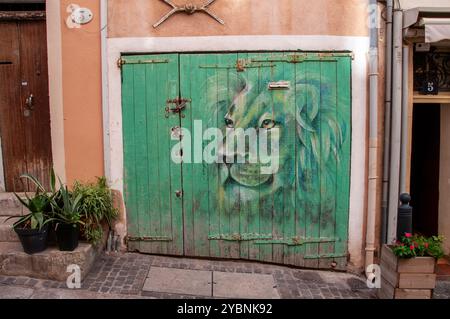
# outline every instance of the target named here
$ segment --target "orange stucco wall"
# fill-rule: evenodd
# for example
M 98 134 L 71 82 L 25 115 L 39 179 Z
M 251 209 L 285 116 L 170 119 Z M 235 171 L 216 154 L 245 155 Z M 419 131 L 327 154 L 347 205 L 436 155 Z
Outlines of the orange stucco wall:
M 203 13 L 197 13 L 191 16 L 184 14 L 177 14 L 155 30 L 152 25 L 168 12 L 172 8 L 162 1 L 136 0 L 109 0 L 109 37 L 181 36 L 232 35 L 334 35 L 367 36 L 367 1 L 363 0 L 218 0 L 210 6 L 210 10 L 226 22 L 224 26 L 219 24 Z M 207 0 L 174 0 L 173 2 L 180 5 L 191 3 L 198 5 L 204 4 Z
M 64 119 L 64 132 L 66 179 L 70 185 L 74 180 L 92 180 L 95 176 L 104 176 L 102 111 L 101 58 L 100 17 L 100 6 L 98 0 L 79 0 L 75 1 L 61 0 L 61 7 L 62 67 Z M 66 20 L 69 14 L 65 9 L 72 3 L 90 8 L 94 14 L 94 20 L 80 29 L 69 28 L 66 24 Z

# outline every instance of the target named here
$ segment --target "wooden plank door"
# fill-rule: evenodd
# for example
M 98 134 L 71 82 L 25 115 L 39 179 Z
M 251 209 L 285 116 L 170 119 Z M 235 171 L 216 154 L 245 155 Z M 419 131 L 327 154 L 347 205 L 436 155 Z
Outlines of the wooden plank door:
M 48 83 L 46 26 L 45 21 L 19 21 L 15 22 L 0 22 L 0 129 L 2 148 L 6 191 L 27 191 L 32 190 L 32 186 L 25 183 L 19 179 L 20 175 L 28 173 L 38 177 L 45 185 L 49 186 L 49 174 L 52 164 Z
M 129 224 L 129 249 L 149 253 L 253 260 L 315 268 L 331 268 L 345 269 L 347 256 L 351 129 L 350 74 L 351 58 L 347 55 L 278 53 L 178 54 L 123 57 L 123 117 L 125 176 L 125 195 Z M 257 134 L 264 132 L 278 140 L 273 149 L 279 152 L 273 171 L 264 173 L 261 168 L 269 164 L 262 161 L 250 164 L 247 160 L 254 150 L 246 142 L 243 150 L 231 151 L 219 146 L 230 139 L 227 128 L 248 130 L 253 129 Z M 183 162 L 176 163 L 172 155 L 177 144 L 182 145 Z M 173 99 L 185 99 L 184 107 L 176 112 L 165 111 L 173 107 Z M 261 149 L 257 149 L 259 160 L 268 158 L 261 156 Z M 236 162 L 237 158 L 245 159 L 242 163 Z
M 319 54 L 298 55 L 287 53 L 274 53 L 182 54 L 180 58 L 181 96 L 192 100 L 181 120 L 182 126 L 190 131 L 192 150 L 183 164 L 184 241 L 185 255 L 254 260 L 316 268 L 345 268 L 347 260 L 350 140 L 350 59 L 348 55 L 327 57 Z M 215 138 L 204 133 L 209 129 L 219 128 L 226 140 L 226 127 L 245 130 L 252 128 L 259 132 L 265 130 L 279 135 L 279 168 L 272 174 L 261 174 L 261 163 L 206 163 L 201 154 Z M 269 89 L 272 84 L 288 83 L 286 87 L 279 89 Z
M 167 101 L 179 97 L 179 78 L 178 55 L 174 54 L 166 55 L 124 56 L 122 70 L 122 95 L 124 159 L 124 193 L 128 219 L 128 250 L 159 254 L 182 255 L 183 249 L 182 196 L 178 191 L 182 190 L 181 164 L 176 164 L 171 159 L 171 151 L 176 142 L 172 138 L 180 124 L 180 114 L 165 111 L 167 107 L 174 107 Z

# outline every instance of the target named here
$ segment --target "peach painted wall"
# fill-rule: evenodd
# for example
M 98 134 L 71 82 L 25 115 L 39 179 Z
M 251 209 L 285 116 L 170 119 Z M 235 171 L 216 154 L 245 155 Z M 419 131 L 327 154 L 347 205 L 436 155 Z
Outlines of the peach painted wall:
M 109 0 L 108 10 L 109 14 L 109 37 L 196 36 L 219 35 L 329 35 L 368 36 L 367 20 L 367 0 L 218 0 L 210 6 L 211 11 L 225 21 L 225 26 L 220 25 L 205 14 L 199 13 L 189 16 L 182 14 L 176 14 L 155 30 L 152 25 L 168 12 L 172 8 L 159 0 Z M 200 5 L 207 0 L 173 0 L 173 2 L 182 5 L 188 3 Z
M 95 176 L 104 176 L 103 141 L 101 65 L 100 11 L 99 0 L 77 0 L 73 1 L 61 0 L 60 12 L 61 16 L 62 74 L 64 117 L 65 162 L 67 183 L 71 184 L 74 180 L 92 180 Z M 66 20 L 69 15 L 66 8 L 72 3 L 90 8 L 93 12 L 94 18 L 92 22 L 79 28 L 69 28 L 66 24 Z

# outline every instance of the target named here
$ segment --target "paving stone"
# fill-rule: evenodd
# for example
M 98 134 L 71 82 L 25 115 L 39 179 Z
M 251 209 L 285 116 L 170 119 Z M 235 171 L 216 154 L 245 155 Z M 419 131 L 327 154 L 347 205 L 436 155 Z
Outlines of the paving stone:
M 190 295 L 211 296 L 211 281 L 212 279 L 211 272 L 207 271 L 193 270 L 175 269 L 156 267 L 152 267 L 144 284 L 143 291 L 181 294 Z
M 275 287 L 275 282 L 272 275 L 268 275 L 254 274 L 232 273 L 214 272 L 213 276 L 215 285 L 214 286 L 214 297 L 225 298 L 229 298 L 250 299 L 254 298 L 263 299 L 279 299 L 280 297 Z
M 0 285 L 0 299 L 28 299 L 33 295 L 34 291 L 33 289 L 29 288 L 18 287 L 10 286 Z

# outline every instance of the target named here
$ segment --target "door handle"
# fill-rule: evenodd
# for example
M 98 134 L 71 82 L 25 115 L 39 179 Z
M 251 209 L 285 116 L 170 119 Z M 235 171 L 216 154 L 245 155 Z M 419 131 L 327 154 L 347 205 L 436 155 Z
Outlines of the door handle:
M 34 96 L 33 94 L 29 94 L 31 95 L 26 99 L 25 104 L 26 106 L 29 110 L 33 110 L 34 104 Z

